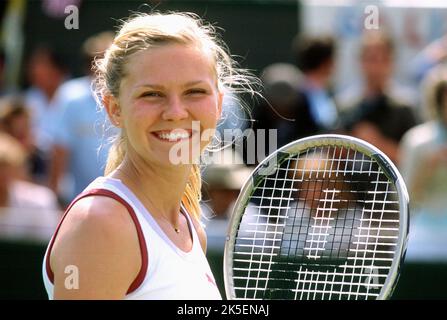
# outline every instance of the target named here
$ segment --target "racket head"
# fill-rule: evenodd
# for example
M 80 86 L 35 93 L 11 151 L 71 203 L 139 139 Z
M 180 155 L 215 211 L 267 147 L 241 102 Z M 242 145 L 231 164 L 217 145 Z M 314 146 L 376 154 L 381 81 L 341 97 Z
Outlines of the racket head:
M 281 167 L 281 163 L 296 156 L 298 160 L 301 154 L 308 155 L 309 150 L 318 153 L 316 150 L 335 149 L 352 151 L 357 155 L 361 155 L 377 166 L 377 177 L 380 173 L 382 179 L 387 178 L 395 191 L 394 201 L 398 208 L 398 212 L 396 212 L 394 217 L 399 221 L 395 224 L 393 250 L 388 251 L 386 257 L 392 256 L 392 262 L 385 267 L 386 275 L 381 273 L 375 290 L 376 294 L 359 296 L 368 299 L 372 298 L 379 299 L 386 299 L 390 297 L 396 285 L 400 272 L 400 268 L 404 259 L 407 245 L 409 226 L 409 197 L 404 181 L 396 167 L 388 157 L 376 147 L 362 140 L 346 135 L 327 134 L 313 136 L 301 139 L 288 144 L 279 149 L 270 155 L 259 164 L 245 183 L 236 202 L 229 224 L 226 240 L 224 255 L 224 278 L 226 295 L 228 299 L 269 299 L 274 297 L 265 295 L 269 280 L 262 280 L 265 285 L 263 294 L 260 287 L 261 295 L 246 294 L 254 282 L 258 282 L 262 279 L 267 279 L 271 271 L 267 271 L 267 276 L 250 279 L 250 272 L 245 281 L 246 291 L 237 289 L 244 282 L 243 275 L 235 269 L 236 257 L 238 253 L 237 244 L 241 237 L 241 226 L 242 220 L 246 214 L 247 206 L 253 199 L 255 193 L 259 191 L 260 187 L 267 178 L 276 174 Z M 244 263 L 257 264 L 261 270 L 265 256 L 264 251 L 257 255 L 251 255 L 249 259 L 254 261 Z M 341 293 L 333 295 L 331 293 L 328 298 L 337 298 L 342 299 L 347 296 L 348 299 L 359 298 L 351 293 L 346 294 Z M 362 271 L 357 275 L 361 279 L 369 279 L 378 280 L 373 276 L 368 278 L 368 274 L 361 274 L 367 269 L 368 265 L 361 267 Z M 313 297 L 308 295 L 304 294 L 304 298 L 311 298 L 320 297 L 327 299 L 328 295 L 324 292 L 314 293 Z M 303 299 L 303 292 L 299 292 L 298 287 L 296 287 L 294 299 Z M 263 241 L 264 245 L 266 242 L 266 238 L 257 240 L 255 236 L 251 243 L 254 248 L 256 242 Z M 323 271 L 315 271 L 312 275 L 312 281 L 314 274 L 318 276 L 323 275 Z M 373 202 L 370 216 L 372 221 L 373 212 L 375 204 Z M 346 159 L 339 158 L 330 160 L 340 162 Z M 346 255 L 352 255 L 351 249 L 348 247 Z M 352 283 L 359 288 L 364 285 L 359 282 L 358 284 Z M 335 277 L 338 271 L 334 271 L 333 282 L 336 283 Z M 272 249 L 268 254 L 275 255 L 275 249 Z M 377 239 L 381 238 L 379 233 L 383 231 L 377 230 Z M 331 275 L 330 270 L 326 266 L 326 274 Z M 365 256 L 369 244 L 367 243 L 364 250 Z M 356 165 L 355 156 L 352 165 L 352 169 Z M 269 238 L 267 242 L 271 244 L 276 243 Z M 351 267 L 352 273 L 355 273 L 356 267 Z M 355 229 L 354 227 L 347 231 L 353 233 Z M 347 157 L 345 163 L 349 163 L 349 157 Z M 293 268 L 298 268 L 302 261 Z M 257 231 L 253 231 L 251 235 L 256 234 Z M 381 220 L 384 214 L 382 209 Z M 386 204 L 386 200 L 384 200 L 384 207 Z M 278 241 L 283 243 L 284 239 Z M 276 298 L 285 299 L 280 296 Z M 361 212 L 367 211 L 364 208 Z M 344 273 L 348 269 L 344 268 Z M 312 287 L 311 280 L 309 286 Z M 266 275 L 265 270 L 262 274 Z M 352 220 L 358 220 L 356 217 Z M 370 288 L 368 284 L 368 293 Z M 341 170 L 338 174 L 342 174 Z M 361 229 L 360 225 L 357 229 Z M 294 283 L 298 283 L 296 279 Z M 387 258 L 388 263 L 390 258 Z M 369 225 L 371 228 L 371 221 Z

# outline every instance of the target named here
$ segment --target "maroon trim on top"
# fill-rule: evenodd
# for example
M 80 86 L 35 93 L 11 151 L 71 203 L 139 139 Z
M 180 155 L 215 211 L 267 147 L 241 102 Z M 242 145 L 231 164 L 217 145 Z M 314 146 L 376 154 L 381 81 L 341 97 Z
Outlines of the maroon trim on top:
M 136 290 L 142 283 L 146 275 L 148 264 L 148 257 L 145 239 L 138 219 L 131 205 L 130 205 L 122 198 L 113 192 L 105 189 L 93 189 L 83 193 L 74 199 L 66 210 L 61 220 L 58 225 L 54 234 L 50 242 L 48 252 L 46 258 L 46 270 L 49 280 L 54 284 L 54 274 L 51 269 L 50 260 L 51 251 L 58 232 L 66 216 L 75 203 L 81 199 L 91 196 L 103 196 L 112 198 L 125 206 L 131 217 L 135 225 L 137 232 L 142 260 L 141 268 L 137 276 L 128 288 L 126 295 Z

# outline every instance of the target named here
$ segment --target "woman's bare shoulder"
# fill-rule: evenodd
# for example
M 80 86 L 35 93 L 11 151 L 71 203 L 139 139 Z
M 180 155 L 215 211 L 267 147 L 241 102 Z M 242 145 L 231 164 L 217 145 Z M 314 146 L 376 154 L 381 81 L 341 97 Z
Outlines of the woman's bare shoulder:
M 62 287 L 64 276 L 64 271 L 67 265 L 74 265 L 78 267 L 83 289 L 74 293 L 82 297 L 107 298 L 122 298 L 127 290 L 129 285 L 138 274 L 141 264 L 138 238 L 135 226 L 125 206 L 112 198 L 100 196 L 91 196 L 80 200 L 73 205 L 61 226 L 56 238 L 50 259 L 50 264 L 55 276 L 55 298 L 60 297 L 66 298 L 73 294 Z
M 93 195 L 79 200 L 71 207 L 70 211 L 65 220 L 64 223 L 73 224 L 80 226 L 96 228 L 100 225 L 104 232 L 111 231 L 115 228 L 123 228 L 133 225 L 131 218 L 126 207 L 121 203 L 110 197 Z

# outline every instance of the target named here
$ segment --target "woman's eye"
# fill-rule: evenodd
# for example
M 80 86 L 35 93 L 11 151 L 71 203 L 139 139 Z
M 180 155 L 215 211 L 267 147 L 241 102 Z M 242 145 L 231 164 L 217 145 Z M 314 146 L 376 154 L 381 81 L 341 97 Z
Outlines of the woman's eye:
M 191 89 L 187 91 L 187 94 L 191 95 L 195 95 L 206 94 L 207 92 L 206 90 L 202 89 Z
M 161 97 L 162 95 L 163 94 L 159 92 L 155 92 L 151 91 L 149 92 L 145 92 L 140 96 L 143 97 Z

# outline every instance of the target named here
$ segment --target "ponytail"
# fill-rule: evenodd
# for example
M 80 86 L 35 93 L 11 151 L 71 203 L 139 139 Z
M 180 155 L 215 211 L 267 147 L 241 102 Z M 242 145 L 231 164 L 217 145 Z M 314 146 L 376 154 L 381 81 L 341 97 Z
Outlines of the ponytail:
M 116 138 L 108 153 L 108 157 L 107 160 L 104 174 L 107 175 L 109 174 L 117 168 L 121 163 L 124 159 L 125 153 L 125 140 L 124 136 L 121 132 Z
M 200 204 L 201 198 L 201 177 L 200 168 L 198 164 L 193 164 L 187 184 L 181 201 L 186 210 L 193 216 L 198 220 L 200 220 L 201 214 Z

